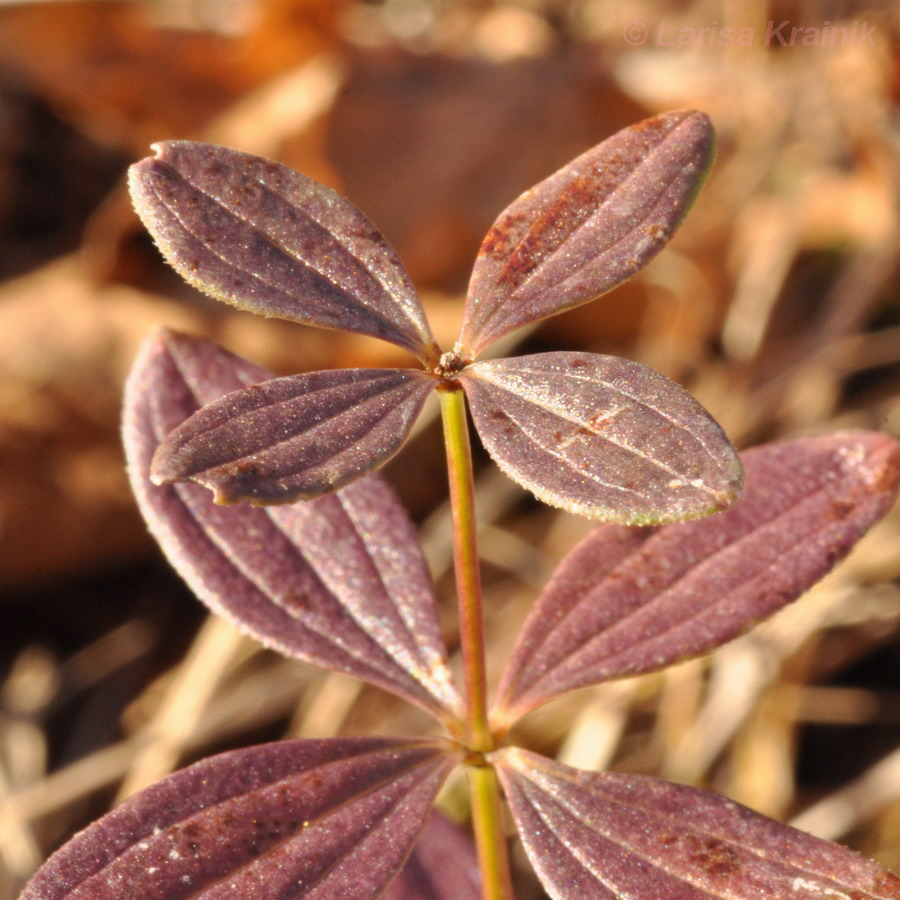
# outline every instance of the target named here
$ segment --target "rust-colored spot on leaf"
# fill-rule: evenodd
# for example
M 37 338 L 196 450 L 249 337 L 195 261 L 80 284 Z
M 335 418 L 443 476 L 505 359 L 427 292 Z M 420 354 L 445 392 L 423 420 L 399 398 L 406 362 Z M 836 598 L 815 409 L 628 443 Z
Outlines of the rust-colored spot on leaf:
M 655 116 L 641 121 L 627 128 L 626 131 L 633 133 L 657 133 L 663 130 L 666 124 L 666 120 L 664 116 Z
M 605 181 L 599 183 L 595 173 L 588 173 L 570 181 L 566 186 L 566 190 L 560 194 L 541 211 L 508 259 L 497 279 L 497 284 L 509 287 L 516 287 L 551 254 L 555 252 L 562 242 L 590 216 L 597 201 L 609 188 Z M 505 231 L 507 238 L 510 225 L 504 218 L 491 231 Z
M 495 225 L 488 232 L 482 244 L 481 252 L 488 255 L 492 255 L 504 252 L 506 246 L 508 241 L 508 231 Z
M 741 869 L 740 857 L 731 845 L 719 840 L 711 839 L 697 843 L 700 845 L 689 856 L 690 860 L 712 876 L 724 878 L 733 875 Z
M 304 787 L 308 787 L 317 792 L 321 791 L 325 784 L 324 780 L 318 772 L 313 771 L 304 774 L 300 780 Z
M 855 508 L 853 503 L 848 500 L 842 499 L 836 499 L 829 505 L 829 517 L 834 520 L 843 520 L 849 518 L 852 514 Z

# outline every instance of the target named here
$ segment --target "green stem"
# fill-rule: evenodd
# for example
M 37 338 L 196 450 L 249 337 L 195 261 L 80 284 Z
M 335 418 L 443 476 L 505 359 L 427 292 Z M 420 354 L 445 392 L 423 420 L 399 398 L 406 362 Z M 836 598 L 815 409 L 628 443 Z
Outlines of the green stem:
M 472 814 L 481 875 L 483 900 L 512 900 L 513 896 L 506 839 L 503 830 L 499 783 L 495 769 L 490 765 L 466 765 L 472 803 Z
M 460 623 L 460 637 L 464 668 L 467 706 L 465 742 L 468 750 L 475 753 L 486 753 L 493 749 L 494 743 L 488 722 L 485 647 L 482 608 L 482 599 L 471 457 L 464 395 L 460 387 L 450 386 L 439 390 L 448 465 L 449 489 L 453 525 L 455 570 Z
M 500 790 L 495 770 L 486 761 L 484 755 L 496 747 L 488 720 L 485 638 L 471 454 L 464 394 L 458 385 L 444 385 L 439 391 L 448 464 L 449 487 L 454 541 L 454 557 L 467 708 L 465 727 L 465 744 L 472 757 L 466 765 L 470 788 L 474 829 L 480 867 L 484 900 L 512 900 L 512 892 L 507 845 L 502 825 Z

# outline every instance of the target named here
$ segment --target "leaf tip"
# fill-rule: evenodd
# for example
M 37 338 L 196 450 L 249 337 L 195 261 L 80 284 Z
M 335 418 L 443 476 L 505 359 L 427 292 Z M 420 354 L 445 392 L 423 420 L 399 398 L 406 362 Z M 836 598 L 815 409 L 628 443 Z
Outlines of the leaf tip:
M 157 447 L 151 460 L 149 471 L 149 478 L 154 485 L 161 486 L 169 485 L 192 479 L 197 475 L 200 470 L 190 467 L 182 455 L 178 455 L 178 445 L 172 439 L 174 433 L 180 433 L 177 425 L 162 441 Z
M 669 153 L 679 156 L 683 182 L 682 195 L 677 213 L 669 224 L 669 230 L 673 232 L 683 220 L 693 205 L 695 199 L 706 180 L 715 158 L 716 146 L 715 130 L 710 116 L 704 112 L 693 109 L 682 109 L 655 116 L 631 127 L 638 131 L 658 123 L 664 133 Z M 668 164 L 664 156 L 658 164 L 662 169 Z
M 745 472 L 743 464 L 736 450 L 732 449 L 731 458 L 726 469 L 721 486 L 712 492 L 713 503 L 711 513 L 721 512 L 729 508 L 736 502 L 743 492 L 745 481 Z
M 871 436 L 869 456 L 870 463 L 869 476 L 870 481 L 879 491 L 887 494 L 896 495 L 900 489 L 900 443 L 889 435 L 876 433 Z
M 153 184 L 158 180 L 167 141 L 150 145 L 155 155 L 145 157 L 129 166 L 127 173 L 127 183 L 132 204 L 139 217 L 155 239 L 157 235 L 152 225 L 154 218 L 154 208 L 157 202 L 154 195 Z
M 744 466 L 738 453 L 722 434 L 725 445 L 719 461 L 719 470 L 714 477 L 707 479 L 699 477 L 690 480 L 674 479 L 668 484 L 674 493 L 671 505 L 665 508 L 657 515 L 652 514 L 644 521 L 633 523 L 643 525 L 663 525 L 700 519 L 722 513 L 731 508 L 741 497 L 745 482 Z
M 636 133 L 647 131 L 657 131 L 667 136 L 671 135 L 676 138 L 681 145 L 693 147 L 698 158 L 708 158 L 714 150 L 715 132 L 710 115 L 697 109 L 684 108 L 677 110 L 665 112 L 632 125 L 626 130 Z
M 152 484 L 158 487 L 161 487 L 173 483 L 170 479 L 168 479 L 163 475 L 153 470 L 151 470 L 149 478 Z

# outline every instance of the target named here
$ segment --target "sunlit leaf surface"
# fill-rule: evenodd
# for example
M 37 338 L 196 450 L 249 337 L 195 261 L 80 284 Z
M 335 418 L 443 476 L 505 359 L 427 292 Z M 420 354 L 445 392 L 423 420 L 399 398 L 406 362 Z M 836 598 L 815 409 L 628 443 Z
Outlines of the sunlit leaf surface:
M 218 503 L 250 502 L 257 504 L 285 503 L 316 497 L 343 486 L 382 464 L 401 447 L 436 382 L 429 374 L 409 369 L 349 369 L 309 373 L 273 379 L 228 395 L 206 406 L 165 437 L 152 463 L 151 478 L 158 484 L 191 478 L 213 490 Z
M 263 509 L 245 505 L 230 507 L 215 506 L 208 490 L 192 483 L 156 487 L 148 478 L 149 462 L 161 438 L 202 404 L 268 374 L 207 341 L 162 331 L 147 341 L 126 386 L 124 437 L 132 486 L 146 521 L 173 565 L 208 606 L 257 639 L 287 655 L 365 679 L 421 705 L 443 719 L 460 717 L 461 701 L 452 685 L 438 623 L 434 591 L 411 522 L 385 483 L 375 474 L 333 494 L 300 505 Z
M 684 110 L 661 114 L 619 132 L 522 195 L 501 214 L 485 238 L 473 270 L 458 348 L 466 357 L 475 358 L 484 347 L 519 326 L 550 316 L 597 297 L 633 275 L 665 245 L 689 208 L 706 175 L 713 156 L 713 131 L 706 114 Z
M 134 206 L 170 264 L 191 284 L 221 300 L 250 311 L 318 326 L 368 334 L 402 346 L 424 360 L 436 360 L 436 348 L 422 309 L 405 269 L 379 232 L 355 206 L 334 191 L 272 160 L 210 144 L 171 140 L 154 145 L 157 154 L 130 167 L 130 184 Z
M 567 767 L 523 750 L 508 747 L 493 756 L 528 856 L 553 900 L 677 900 L 759 900 L 764 897 L 785 900 L 892 900 L 900 897 L 900 879 L 852 851 L 772 821 L 715 793 L 651 778 L 613 773 L 590 773 Z
M 729 506 L 741 487 L 741 470 L 737 455 L 714 419 L 691 397 L 673 381 L 637 363 L 615 357 L 573 352 L 553 352 L 515 358 L 479 362 L 466 367 L 460 375 L 480 438 L 499 467 L 543 501 L 586 516 L 630 524 L 649 524 L 704 515 Z
M 649 532 L 608 525 L 598 527 L 563 561 L 534 606 L 503 675 L 496 720 L 507 723 L 559 693 L 612 678 L 654 670 L 721 645 L 796 598 L 840 561 L 869 526 L 887 512 L 896 497 L 900 475 L 900 444 L 877 433 L 858 432 L 772 443 L 742 453 L 746 474 L 745 491 L 730 511 L 695 522 L 669 525 Z
M 430 811 L 435 795 L 457 756 L 437 742 L 360 738 L 279 742 L 212 756 L 145 789 L 80 833 L 47 861 L 23 892 L 19 900 L 163 900 L 261 898 L 327 900 L 368 900 L 378 895 L 406 859 Z
M 406 865 L 384 895 L 387 900 L 479 900 L 482 896 L 476 853 L 473 841 L 467 832 L 435 811 L 426 824 Z

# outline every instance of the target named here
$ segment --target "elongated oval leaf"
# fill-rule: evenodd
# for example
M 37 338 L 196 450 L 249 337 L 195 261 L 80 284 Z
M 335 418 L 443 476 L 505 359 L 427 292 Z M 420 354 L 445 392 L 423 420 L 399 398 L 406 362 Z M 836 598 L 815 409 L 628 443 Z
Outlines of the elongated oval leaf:
M 583 772 L 512 747 L 493 756 L 525 848 L 546 890 L 554 900 L 618 900 L 622 898 L 675 898 L 679 900 L 775 900 L 895 900 L 900 897 L 900 879 L 852 851 L 775 822 L 712 792 L 641 776 Z
M 406 865 L 385 893 L 385 900 L 478 900 L 482 897 L 480 877 L 474 843 L 465 831 L 435 811 L 428 820 Z
M 464 321 L 457 347 L 464 357 L 475 358 L 486 346 L 517 327 L 563 311 L 597 297 L 633 275 L 663 247 L 688 210 L 707 173 L 713 157 L 713 130 L 706 114 L 683 109 L 650 118 L 612 136 L 518 198 L 500 216 L 484 239 L 469 285 Z
M 160 440 L 202 404 L 268 374 L 207 341 L 162 330 L 146 342 L 126 385 L 124 438 L 132 487 L 144 516 L 168 558 L 203 602 L 247 633 L 284 654 L 367 680 L 414 702 L 451 724 L 461 717 L 461 702 L 452 684 L 440 631 L 433 587 L 411 523 L 383 479 L 373 474 L 331 495 L 296 506 L 261 509 L 245 505 L 230 507 L 215 506 L 208 490 L 191 483 L 156 487 L 149 479 L 150 460 Z
M 264 315 L 374 336 L 404 347 L 425 361 L 437 359 L 438 351 L 414 289 L 403 266 L 383 237 L 357 208 L 334 191 L 272 160 L 210 144 L 171 140 L 153 145 L 156 154 L 130 167 L 129 180 L 134 206 L 170 264 L 190 283 L 224 302 Z
M 48 860 L 22 892 L 19 900 L 171 900 L 270 897 L 318 900 L 369 900 L 378 896 L 405 861 L 427 817 L 439 787 L 457 758 L 447 745 L 433 742 L 361 738 L 279 742 L 217 755 L 168 777 L 134 796 L 75 837 Z
M 358 369 L 317 372 L 273 379 L 227 395 L 202 408 L 163 440 L 152 463 L 151 478 L 159 485 L 189 478 L 214 490 L 217 503 L 249 502 L 260 505 L 286 503 L 313 498 L 341 487 L 381 465 L 401 447 L 436 382 L 432 375 L 409 369 Z
M 493 459 L 509 476 L 549 504 L 592 517 L 629 524 L 652 524 L 706 515 L 729 506 L 741 488 L 741 469 L 738 457 L 719 426 L 699 404 L 674 382 L 640 364 L 615 357 L 565 351 L 474 363 L 460 373 L 478 433 Z
M 747 481 L 743 494 L 730 510 L 710 519 L 666 526 L 650 533 L 613 526 L 596 528 L 562 563 L 535 604 L 502 678 L 496 721 L 508 723 L 561 692 L 613 678 L 654 670 L 719 646 L 798 597 L 842 559 L 866 530 L 892 507 L 900 481 L 900 444 L 877 433 L 858 432 L 772 443 L 743 453 Z

